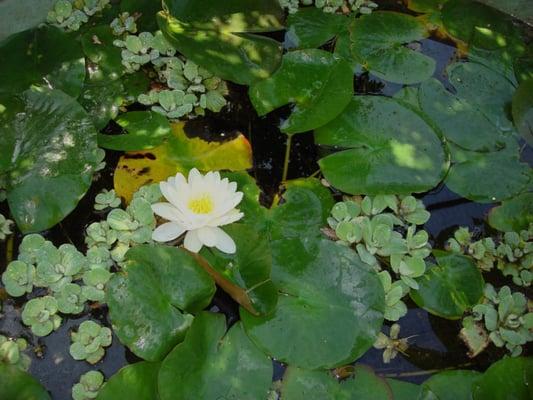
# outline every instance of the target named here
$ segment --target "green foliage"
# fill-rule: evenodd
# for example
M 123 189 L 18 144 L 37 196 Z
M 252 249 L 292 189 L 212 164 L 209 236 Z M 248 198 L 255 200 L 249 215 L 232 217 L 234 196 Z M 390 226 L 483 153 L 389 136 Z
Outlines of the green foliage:
M 328 223 L 332 231 L 330 235 L 346 245 L 354 247 L 362 261 L 379 271 L 378 275 L 384 288 L 386 305 L 385 316 L 387 320 L 396 321 L 407 313 L 407 308 L 401 299 L 408 294 L 411 288 L 418 289 L 418 285 L 415 279 L 423 275 L 426 269 L 425 259 L 430 253 L 429 238 L 427 232 L 423 230 L 417 231 L 416 224 L 423 225 L 430 217 L 422 202 L 411 196 L 379 195 L 374 197 L 366 196 L 364 198 L 356 197 L 337 203 L 331 210 L 332 217 L 328 218 Z M 382 271 L 383 265 L 387 265 L 399 280 L 393 281 L 390 272 L 386 270 Z
M 434 399 L 445 400 L 472 399 L 472 394 L 473 390 L 479 382 L 482 377 L 482 374 L 476 371 L 460 370 L 454 371 L 444 371 L 432 376 L 421 385 L 421 393 L 418 399 L 423 400 L 430 400 Z
M 100 326 L 99 324 L 90 320 L 82 322 L 79 326 L 78 331 L 71 332 L 71 337 L 72 343 L 69 350 L 72 357 L 76 360 L 85 360 L 91 364 L 95 364 L 103 358 L 105 354 L 105 350 L 104 347 L 110 346 L 112 342 L 112 333 L 109 328 Z
M 309 6 L 314 4 L 315 7 L 325 13 L 335 13 L 340 12 L 344 13 L 349 12 L 364 14 L 368 14 L 378 7 L 378 4 L 370 0 L 278 0 L 281 7 L 287 10 L 291 14 L 307 11 L 307 8 L 298 8 L 301 6 Z
M 137 33 L 136 15 L 132 15 L 128 12 L 123 12 L 111 22 L 110 26 L 112 30 L 114 35 L 119 36 L 126 34 L 133 34 Z
M 490 210 L 488 217 L 488 221 L 491 227 L 503 232 L 512 231 L 516 231 L 517 232 L 528 228 L 529 225 L 533 223 L 533 193 L 525 192 L 509 200 L 503 201 L 501 205 Z
M 220 78 L 240 84 L 248 85 L 270 76 L 278 67 L 281 61 L 282 51 L 280 43 L 270 38 L 258 34 L 282 29 L 283 11 L 275 1 L 263 0 L 242 0 L 234 1 L 230 4 L 222 3 L 217 0 L 207 0 L 203 7 L 198 7 L 194 0 L 166 0 L 164 5 L 168 12 L 160 12 L 157 16 L 158 24 L 165 35 L 175 48 L 188 59 L 205 68 Z
M 514 283 L 520 286 L 530 286 L 533 279 L 533 224 L 530 224 L 529 229 L 518 232 L 511 231 L 494 238 L 488 237 L 473 242 L 472 235 L 467 228 L 460 228 L 454 233 L 454 237 L 447 242 L 447 246 L 451 251 L 468 255 L 474 258 L 479 268 L 484 271 L 490 271 L 495 267 L 501 271 L 505 276 L 511 276 Z
M 398 352 L 405 352 L 408 347 L 407 338 L 401 339 L 398 337 L 400 332 L 400 325 L 395 323 L 390 327 L 389 336 L 385 335 L 384 333 L 380 332 L 376 341 L 373 346 L 375 348 L 379 350 L 383 350 L 383 361 L 386 365 L 393 359 L 397 356 Z
M 80 276 L 85 267 L 85 260 L 84 255 L 80 252 L 71 244 L 64 244 L 57 248 L 52 245 L 48 245 L 46 251 L 39 251 L 41 258 L 38 259 L 36 265 L 35 286 L 42 287 L 47 287 L 55 292 L 59 292 L 68 284 Z
M 338 116 L 350 101 L 353 91 L 353 73 L 348 62 L 326 51 L 315 49 L 308 49 L 289 52 L 283 56 L 281 66 L 270 79 L 257 82 L 250 87 L 249 94 L 251 101 L 259 115 L 264 115 L 273 110 L 290 103 L 295 104 L 292 114 L 281 125 L 280 130 L 289 135 L 314 129 L 324 125 Z
M 157 378 L 159 371 L 160 363 L 144 362 L 139 362 L 125 366 L 121 369 L 113 376 L 106 383 L 100 390 L 96 399 L 99 400 L 116 400 L 121 398 L 125 399 L 146 400 L 152 400 L 159 399 L 158 392 Z
M 464 256 L 439 250 L 434 250 L 433 254 L 438 264 L 429 267 L 427 272 L 421 278 L 417 279 L 419 290 L 411 290 L 410 296 L 418 306 L 439 317 L 450 319 L 460 319 L 465 312 L 477 304 L 483 295 L 484 281 L 480 271 L 469 257 Z
M 51 398 L 43 386 L 34 378 L 29 374 L 12 365 L 0 363 L 0 398 L 12 400 L 51 400 Z
M 435 186 L 445 176 L 447 165 L 442 144 L 432 128 L 414 112 L 393 99 L 379 96 L 355 96 L 339 116 L 328 124 L 316 130 L 315 139 L 317 144 L 345 149 L 320 159 L 319 164 L 322 172 L 331 185 L 344 192 L 352 194 L 407 194 L 426 191 Z
M 518 292 L 512 293 L 509 287 L 504 286 L 497 292 L 492 285 L 486 284 L 484 292 L 484 298 L 483 303 L 476 305 L 472 311 L 474 316 L 466 318 L 471 318 L 475 321 L 480 321 L 481 327 L 485 329 L 491 342 L 498 347 L 505 347 L 510 352 L 511 356 L 516 357 L 522 353 L 522 347 L 533 340 L 533 312 L 529 312 L 527 298 L 522 294 Z M 465 317 L 466 323 L 463 321 L 463 327 L 468 328 L 470 323 Z
M 515 126 L 526 141 L 532 146 L 533 144 L 533 79 L 529 79 L 522 81 L 513 96 L 512 107 L 512 114 Z
M 12 234 L 11 227 L 13 223 L 13 221 L 9 219 L 5 218 L 5 216 L 4 215 L 0 213 L 0 241 L 2 241 L 6 239 L 6 237 Z
M 178 398 L 200 398 L 206 400 L 218 400 L 222 392 L 227 398 L 250 399 L 248 400 L 265 398 L 272 381 L 273 368 L 271 360 L 252 343 L 245 333 L 241 323 L 234 324 L 226 333 L 227 328 L 224 315 L 202 312 L 196 317 L 183 342 L 172 350 L 162 363 L 158 379 L 159 383 L 159 393 L 161 400 L 170 400 Z M 198 357 L 198 349 L 202 349 L 202 357 Z
M 102 11 L 109 4 L 109 0 L 59 0 L 56 1 L 52 10 L 48 12 L 47 22 L 63 29 L 68 32 L 79 30 L 81 26 L 88 21 L 90 16 Z
M 9 263 L 6 269 L 2 275 L 2 281 L 7 292 L 10 296 L 17 297 L 21 296 L 32 291 L 35 278 L 35 267 L 22 261 L 17 260 Z
M 351 55 L 358 63 L 378 77 L 391 82 L 403 84 L 411 84 L 421 82 L 432 76 L 436 66 L 435 60 L 403 45 L 423 39 L 429 35 L 422 21 L 408 15 L 394 12 L 383 12 L 379 11 L 357 19 L 350 29 L 352 42 L 351 49 Z
M 102 303 L 105 299 L 105 287 L 108 282 L 111 278 L 113 274 L 107 270 L 103 268 L 95 268 L 85 272 L 82 277 L 84 285 L 81 289 L 83 296 L 89 300 L 98 302 Z
M 151 361 L 160 360 L 178 343 L 182 340 L 194 317 L 191 313 L 197 312 L 208 305 L 215 291 L 214 281 L 198 264 L 195 258 L 185 250 L 172 247 L 143 245 L 132 248 L 127 254 L 124 266 L 124 272 L 115 274 L 108 284 L 106 293 L 110 317 L 116 334 L 122 343 L 138 356 Z
M 69 283 L 64 285 L 61 289 L 57 291 L 54 295 L 57 301 L 58 309 L 61 313 L 68 314 L 79 314 L 84 310 L 85 302 L 87 299 L 85 295 L 83 294 L 82 289 L 79 285 L 73 283 Z
M 25 305 L 21 315 L 24 324 L 31 327 L 32 333 L 37 336 L 46 336 L 54 330 L 58 329 L 61 324 L 62 318 L 57 314 L 58 310 L 58 304 L 56 298 L 49 296 L 45 296 L 43 297 L 39 297 L 29 300 Z
M 104 383 L 104 376 L 98 371 L 90 371 L 82 375 L 81 375 L 79 383 L 76 383 L 72 388 L 72 396 L 73 400 L 88 400 L 95 399 L 97 396 Z
M 4 101 L 0 98 L 0 103 L 5 105 L 7 111 L 0 114 L 0 124 L 5 127 L 4 132 L 0 137 L 0 146 L 3 150 L 0 154 L 0 181 L 5 180 L 8 204 L 19 229 L 24 233 L 40 231 L 54 226 L 73 210 L 92 182 L 93 173 L 99 168 L 104 152 L 97 147 L 95 130 L 88 115 L 76 101 L 61 91 L 35 88 Z
M 121 204 L 121 200 L 116 195 L 114 189 L 109 190 L 103 189 L 100 193 L 96 195 L 95 199 L 95 203 L 93 207 L 95 210 L 100 211 L 104 210 L 108 208 L 118 208 Z
M 12 365 L 23 371 L 27 371 L 30 367 L 31 361 L 29 355 L 22 353 L 27 349 L 28 345 L 26 340 L 22 338 L 12 339 L 2 335 L 0 335 L 0 363 L 3 363 Z

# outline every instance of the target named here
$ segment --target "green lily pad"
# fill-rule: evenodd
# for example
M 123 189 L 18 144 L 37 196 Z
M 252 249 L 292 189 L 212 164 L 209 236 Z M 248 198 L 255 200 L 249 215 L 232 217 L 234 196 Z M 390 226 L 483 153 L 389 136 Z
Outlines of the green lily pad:
M 232 237 L 236 244 L 237 252 L 233 255 L 223 253 L 215 248 L 204 248 L 200 253 L 207 261 L 206 269 L 213 277 L 219 286 L 229 294 L 241 305 L 253 314 L 266 314 L 270 312 L 276 307 L 278 295 L 277 290 L 271 279 L 272 258 L 268 239 L 260 235 L 252 227 L 242 224 L 230 224 L 223 229 Z
M 21 370 L 16 366 L 4 363 L 0 363 L 0 398 L 8 400 L 51 400 L 50 396 L 43 386 L 34 378 L 29 374 Z
M 441 133 L 449 140 L 465 149 L 479 151 L 485 151 L 496 150 L 502 147 L 502 132 L 481 112 L 475 106 L 464 100 L 448 92 L 438 80 L 434 79 L 430 79 L 421 84 L 418 94 L 419 102 L 422 110 L 439 128 Z
M 258 346 L 275 359 L 303 368 L 330 368 L 350 362 L 358 358 L 372 346 L 383 322 L 384 296 L 383 289 L 376 273 L 360 260 L 354 251 L 336 243 L 325 239 L 315 239 L 302 233 L 301 238 L 281 239 L 272 243 L 274 262 L 273 280 L 280 291 L 277 308 L 271 315 L 256 317 L 241 308 L 241 318 L 249 336 Z
M 484 281 L 481 273 L 474 262 L 468 257 L 434 249 L 433 253 L 438 264 L 430 267 L 424 275 L 416 280 L 419 285 L 419 290 L 411 290 L 410 296 L 418 306 L 437 316 L 449 319 L 460 319 L 465 311 L 477 304 L 483 295 Z
M 263 115 L 286 104 L 293 103 L 294 107 L 289 118 L 282 123 L 280 128 L 283 133 L 291 134 L 308 131 L 324 125 L 338 116 L 350 101 L 353 91 L 353 72 L 348 62 L 326 51 L 315 49 L 292 51 L 284 55 L 280 69 L 269 79 L 258 82 L 250 87 L 249 94 L 251 101 L 259 115 Z
M 84 53 L 91 62 L 97 64 L 106 76 L 108 80 L 115 80 L 124 74 L 124 69 L 122 62 L 121 49 L 113 45 L 113 41 L 117 38 L 113 33 L 109 25 L 100 25 L 91 28 L 85 32 L 81 38 L 81 41 Z
M 529 79 L 522 82 L 514 94 L 512 101 L 512 112 L 514 123 L 517 129 L 526 141 L 533 146 L 533 79 Z
M 27 89 L 33 84 L 41 85 L 48 88 L 59 89 L 71 96 L 76 97 L 80 94 L 85 76 L 85 61 L 81 47 L 75 39 L 57 28 L 46 25 L 40 28 L 24 31 L 11 36 L 0 43 L 0 93 L 21 93 Z
M 116 273 L 106 286 L 106 301 L 109 307 L 109 313 L 114 331 L 122 343 L 129 347 L 134 354 L 149 361 L 159 361 L 178 343 L 182 341 L 193 319 L 192 313 L 199 311 L 208 305 L 215 291 L 215 286 L 212 279 L 198 264 L 192 255 L 184 250 L 173 247 L 143 245 L 132 248 L 126 255 L 125 273 Z
M 218 400 L 222 398 L 248 400 L 265 399 L 271 384 L 273 369 L 271 361 L 258 349 L 248 339 L 240 323 L 236 324 L 226 332 L 225 315 L 203 312 L 196 317 L 184 341 L 180 344 L 166 357 L 161 366 L 159 377 L 159 393 L 161 400 L 189 399 Z
M 387 378 L 386 381 L 391 389 L 393 394 L 393 400 L 418 400 L 421 390 L 420 386 L 412 383 L 394 379 Z
M 478 382 L 474 389 L 473 400 L 498 400 L 502 399 L 523 400 L 528 400 L 532 398 L 533 394 L 533 359 L 522 357 L 516 358 L 505 358 L 496 362 L 489 367 Z
M 350 19 L 343 15 L 338 14 L 326 13 L 320 9 L 315 7 L 301 8 L 295 13 L 288 16 L 286 24 L 287 28 L 284 46 L 289 49 L 301 49 L 318 48 L 342 32 L 347 32 Z
M 147 400 L 155 400 L 159 399 L 157 387 L 157 379 L 161 363 L 156 363 L 143 361 L 132 364 L 122 368 L 114 375 L 109 379 L 99 391 L 96 400 L 109 400 L 124 399 Z
M 533 25 L 533 6 L 529 0 L 508 0 L 504 1 L 498 0 L 476 0 L 491 7 L 498 9 L 503 12 L 521 20 L 529 24 L 529 25 Z
M 471 399 L 473 389 L 483 375 L 477 371 L 461 370 L 456 370 L 454 371 L 444 371 L 432 376 L 422 385 L 420 397 L 417 398 L 420 400 L 446 400 Z
M 450 65 L 447 69 L 449 80 L 456 90 L 456 95 L 460 98 L 475 106 L 498 128 L 504 132 L 512 132 L 514 128 L 509 118 L 512 99 L 516 89 L 512 82 L 506 79 L 505 77 L 483 65 L 471 62 L 465 63 L 457 63 Z
M 530 224 L 533 223 L 533 193 L 527 192 L 519 195 L 509 200 L 503 201 L 501 205 L 492 209 L 491 210 L 488 216 L 488 221 L 491 227 L 503 232 L 527 230 Z
M 387 81 L 403 84 L 411 84 L 421 82 L 432 76 L 435 70 L 436 64 L 435 60 L 419 52 L 409 49 L 403 45 L 426 38 L 428 33 L 423 22 L 410 15 L 393 12 L 385 12 L 381 11 L 360 17 L 353 26 L 351 33 L 352 43 L 351 50 L 355 59 L 374 75 Z
M 499 151 L 485 153 L 463 150 L 450 144 L 452 165 L 445 181 L 447 186 L 453 191 L 468 199 L 482 203 L 491 203 L 510 198 L 524 191 L 531 180 L 531 168 L 525 163 L 519 161 L 518 145 L 511 137 L 507 143 L 507 147 Z
M 390 98 L 374 96 L 356 96 L 338 118 L 315 132 L 315 141 L 319 144 L 338 147 L 347 149 L 322 158 L 318 163 L 326 179 L 335 187 L 344 192 L 355 194 L 368 194 L 372 195 L 393 193 L 404 194 L 427 191 L 437 185 L 446 172 L 447 166 L 441 142 L 429 125 L 414 112 Z
M 133 111 L 121 115 L 115 121 L 129 133 L 122 135 L 112 135 L 98 134 L 98 144 L 102 147 L 113 150 L 128 151 L 137 151 L 150 149 L 159 145 L 171 135 L 171 126 L 167 118 L 160 114 L 152 111 Z
M 4 133 L 0 137 L 0 177 L 6 181 L 7 197 L 11 212 L 19 228 L 25 233 L 41 231 L 51 227 L 59 222 L 72 211 L 91 184 L 93 172 L 100 162 L 100 156 L 96 142 L 96 132 L 87 114 L 75 100 L 58 90 L 32 89 L 19 96 L 1 97 L 0 102 L 6 109 L 0 116 L 0 124 Z
M 15 33 L 17 33 L 34 27 L 46 20 L 48 11 L 53 7 L 55 0 L 42 0 L 32 3 L 30 8 L 26 3 L 17 0 L 5 0 L 0 3 L 0 41 Z
M 356 365 L 353 370 L 353 374 L 348 378 L 339 383 L 329 372 L 323 371 L 312 371 L 289 367 L 284 375 L 283 384 L 281 392 L 283 400 L 321 400 L 354 399 L 393 400 L 392 392 L 389 386 L 385 380 L 377 376 L 370 368 L 360 365 Z
M 280 30 L 282 26 L 283 13 L 277 2 L 265 0 L 233 0 L 222 3 L 216 0 L 207 0 L 201 7 L 193 0 L 165 0 L 165 4 L 169 12 L 160 12 L 157 16 L 158 24 L 167 38 L 184 56 L 223 79 L 246 85 L 268 77 L 278 68 L 281 60 L 281 44 L 270 38 L 258 35 L 258 33 Z
M 82 91 L 79 98 L 79 102 L 91 117 L 94 125 L 98 130 L 104 128 L 110 120 L 116 118 L 119 113 L 119 109 L 123 104 L 125 100 L 124 87 L 120 80 L 109 81 L 87 80 L 83 87 Z

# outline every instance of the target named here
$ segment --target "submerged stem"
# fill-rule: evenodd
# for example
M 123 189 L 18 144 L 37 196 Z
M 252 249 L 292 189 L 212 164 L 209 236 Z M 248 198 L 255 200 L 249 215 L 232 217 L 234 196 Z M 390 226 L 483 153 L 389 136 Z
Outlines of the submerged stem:
M 288 170 L 290 160 L 290 156 L 292 139 L 292 135 L 288 135 L 287 138 L 286 145 L 286 149 L 284 162 L 282 178 L 282 182 L 284 182 L 287 180 Z

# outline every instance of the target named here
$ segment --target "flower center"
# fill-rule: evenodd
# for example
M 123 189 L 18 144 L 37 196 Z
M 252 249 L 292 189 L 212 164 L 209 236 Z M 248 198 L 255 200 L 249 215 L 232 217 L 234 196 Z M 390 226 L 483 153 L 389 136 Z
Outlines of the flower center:
M 198 214 L 208 214 L 213 210 L 214 206 L 213 202 L 211 198 L 208 194 L 204 194 L 192 199 L 188 203 L 188 207 L 193 213 Z

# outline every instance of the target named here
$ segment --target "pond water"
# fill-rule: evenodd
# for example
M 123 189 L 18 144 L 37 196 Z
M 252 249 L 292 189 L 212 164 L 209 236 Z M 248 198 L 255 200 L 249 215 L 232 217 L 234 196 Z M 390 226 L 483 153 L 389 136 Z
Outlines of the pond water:
M 473 360 L 466 355 L 466 348 L 457 335 L 461 327 L 461 321 L 452 321 L 434 317 L 408 300 L 409 313 L 401 320 L 401 337 L 410 337 L 408 349 L 388 364 L 383 363 L 381 350 L 371 349 L 356 362 L 371 366 L 379 376 L 398 378 L 415 383 L 421 383 L 434 373 L 446 369 L 472 369 L 482 371 L 505 354 L 504 350 L 492 346 Z M 253 168 L 249 171 L 263 191 L 261 201 L 266 207 L 271 204 L 282 180 L 286 136 L 278 128 L 279 124 L 289 116 L 291 109 L 287 106 L 270 113 L 265 117 L 259 117 L 248 99 L 247 87 L 230 83 L 229 106 L 219 114 L 208 112 L 206 117 L 188 122 L 184 130 L 188 136 L 217 141 L 227 140 L 240 131 L 247 137 L 253 148 Z M 55 400 L 69 399 L 72 387 L 78 380 L 80 375 L 95 368 L 86 363 L 74 361 L 68 351 L 70 330 L 86 319 L 94 319 L 110 327 L 106 306 L 96 306 L 79 318 L 65 317 L 62 325 L 58 330 L 43 338 L 36 338 L 21 321 L 21 308 L 29 297 L 25 296 L 17 299 L 9 298 L 5 299 L 0 320 L 0 334 L 26 338 L 34 350 L 31 355 L 32 363 L 29 372 L 47 388 Z M 436 188 L 420 196 L 432 218 L 423 227 L 430 235 L 430 242 L 434 248 L 443 248 L 446 241 L 459 226 L 467 226 L 480 237 L 492 231 L 485 222 L 487 213 L 495 205 L 476 203 L 459 196 L 442 184 Z M 106 168 L 99 172 L 89 191 L 73 212 L 54 228 L 42 234 L 55 244 L 72 243 L 79 249 L 84 249 L 84 230 L 90 223 L 101 219 L 103 214 L 93 210 L 94 196 L 103 189 L 111 189 L 113 185 L 113 174 L 121 153 L 108 150 L 106 154 Z M 288 178 L 306 177 L 319 172 L 318 160 L 328 149 L 316 147 L 312 134 L 298 134 L 293 138 Z M 453 43 L 432 37 L 418 42 L 421 52 L 437 60 L 434 76 L 450 89 L 445 70 L 448 65 L 459 58 Z M 95 366 L 108 378 L 125 365 L 140 360 L 114 337 L 112 345 L 106 349 L 104 360 Z M 378 94 L 394 96 L 403 86 L 384 81 L 368 73 L 357 74 L 354 83 L 354 91 L 359 94 Z M 219 288 L 208 310 L 224 313 L 229 325 L 239 320 L 238 304 Z M 22 239 L 20 232 L 16 232 L 11 241 L 0 243 L 0 273 L 5 270 L 8 261 L 16 258 L 16 250 Z M 396 2 L 379 2 L 380 10 L 390 9 L 410 13 L 407 9 Z M 521 154 L 523 160 L 533 166 L 533 149 L 526 145 Z M 486 280 L 498 286 L 505 282 L 497 272 L 485 275 Z M 283 364 L 275 362 L 273 380 L 281 379 L 284 369 Z M 102 132 L 113 134 L 121 130 L 112 121 Z M 9 215 L 6 203 L 0 203 L 0 213 Z M 532 345 L 524 347 L 524 355 L 531 355 Z M 146 109 L 136 103 L 130 110 Z M 45 292 L 37 290 L 30 297 L 37 297 Z M 527 294 L 531 298 L 531 289 L 518 289 Z M 390 323 L 385 323 L 384 332 L 388 331 Z M 0 291 L 0 296 L 7 297 L 6 293 Z

